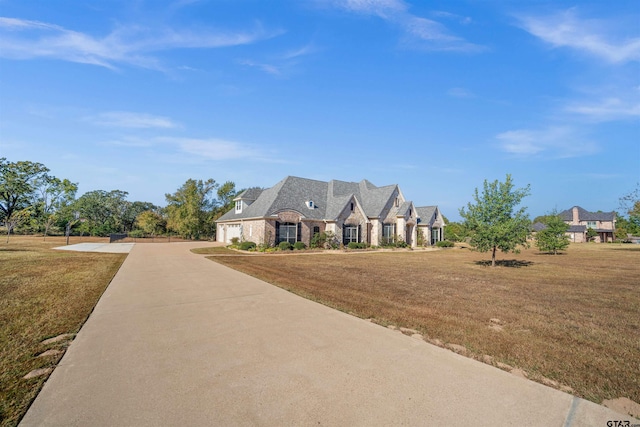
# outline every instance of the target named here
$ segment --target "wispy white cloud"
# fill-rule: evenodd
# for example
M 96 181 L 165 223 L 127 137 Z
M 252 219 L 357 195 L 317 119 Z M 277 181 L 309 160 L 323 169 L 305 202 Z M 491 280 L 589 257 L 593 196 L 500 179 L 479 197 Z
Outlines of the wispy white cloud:
M 451 33 L 446 26 L 437 21 L 412 14 L 409 10 L 409 5 L 401 0 L 325 0 L 324 3 L 349 12 L 365 15 L 376 16 L 401 28 L 405 34 L 404 43 L 409 47 L 427 50 L 442 51 L 479 52 L 487 49 L 483 46 L 469 42 L 462 38 Z M 434 16 L 445 17 L 445 12 L 437 12 Z M 446 18 L 450 18 L 452 14 L 447 14 Z
M 636 96 L 632 99 L 624 99 L 620 97 L 609 97 L 597 100 L 592 100 L 579 102 L 575 101 L 570 103 L 565 107 L 565 111 L 588 117 L 594 121 L 607 121 L 631 119 L 636 119 L 640 118 L 640 93 L 636 93 Z
M 454 20 L 464 25 L 471 24 L 469 23 L 473 22 L 472 18 L 467 16 L 463 16 L 456 14 L 444 11 L 433 11 L 429 13 L 431 14 L 429 15 L 440 18 L 445 18 Z
M 335 7 L 341 8 L 351 12 L 359 13 L 378 16 L 384 19 L 390 19 L 396 14 L 406 12 L 408 8 L 407 4 L 401 0 L 330 0 L 330 3 Z
M 214 138 L 198 139 L 200 138 L 175 138 L 161 137 L 157 141 L 174 144 L 183 152 L 203 158 L 216 161 L 223 160 L 241 159 L 260 160 L 265 160 L 269 157 L 262 150 L 250 145 L 232 141 Z
M 535 130 L 529 129 L 522 129 L 512 130 L 501 133 L 496 136 L 500 149 L 508 153 L 521 157 L 542 157 L 561 158 L 578 157 L 592 155 L 600 150 L 597 144 L 584 138 L 579 131 L 571 127 L 565 126 L 563 127 L 551 127 L 544 129 Z
M 71 30 L 49 23 L 5 17 L 0 17 L 0 56 L 11 59 L 49 58 L 96 65 L 117 70 L 118 65 L 125 64 L 154 69 L 162 69 L 161 63 L 151 54 L 155 52 L 176 49 L 215 48 L 250 44 L 282 34 L 281 30 L 267 31 L 259 25 L 248 31 L 213 31 L 209 29 L 188 30 L 167 28 L 155 29 L 132 26 L 120 26 L 104 37 L 98 37 L 88 34 Z
M 246 65 L 245 66 L 257 68 L 269 74 L 279 76 L 283 73 L 278 66 L 271 64 L 255 62 L 251 60 L 244 59 L 244 60 L 237 61 L 242 65 Z
M 242 59 L 237 61 L 242 65 L 259 69 L 269 74 L 282 77 L 288 75 L 293 67 L 300 62 L 300 58 L 312 54 L 318 50 L 310 43 L 299 48 L 293 49 L 277 55 L 273 55 L 264 61 L 257 61 L 249 59 Z
M 162 156 L 178 156 L 181 160 L 190 162 L 208 160 L 218 161 L 227 160 L 244 160 L 268 162 L 277 162 L 276 157 L 269 152 L 255 145 L 217 138 L 203 138 L 162 136 L 144 137 L 133 135 L 127 135 L 119 138 L 106 141 L 102 144 L 137 149 L 144 149 L 151 153 Z
M 118 111 L 107 112 L 92 116 L 86 118 L 86 121 L 99 125 L 104 126 L 128 128 L 146 128 L 169 129 L 179 127 L 179 124 L 166 117 L 142 113 Z
M 519 16 L 520 26 L 528 32 L 556 48 L 563 47 L 570 48 L 605 60 L 610 63 L 623 63 L 640 60 L 640 36 L 629 37 L 625 34 L 637 34 L 637 20 L 634 24 L 635 28 L 626 29 L 621 27 L 620 22 L 581 18 L 577 16 L 577 9 L 573 8 L 550 16 Z
M 457 98 L 474 98 L 475 96 L 473 93 L 466 89 L 458 87 L 448 89 L 447 94 L 450 96 Z

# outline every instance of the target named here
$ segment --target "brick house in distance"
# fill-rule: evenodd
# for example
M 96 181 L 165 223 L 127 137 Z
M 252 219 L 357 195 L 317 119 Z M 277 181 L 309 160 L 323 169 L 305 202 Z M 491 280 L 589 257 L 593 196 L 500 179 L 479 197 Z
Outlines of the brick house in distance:
M 444 221 L 437 207 L 416 208 L 412 202 L 406 200 L 398 185 L 378 187 L 365 179 L 357 183 L 334 180 L 328 182 L 288 176 L 269 189 L 252 188 L 240 193 L 234 200 L 236 206 L 216 221 L 216 238 L 218 242 L 230 243 L 233 238 L 258 244 L 277 245 L 281 242 L 304 242 L 308 247 L 315 233 L 330 232 L 343 244 L 355 242 L 373 245 L 401 240 L 413 247 L 417 246 L 419 234 L 421 242 L 432 243 L 435 237 L 438 241 L 443 239 Z M 420 218 L 420 213 L 429 214 L 429 218 Z
M 615 230 L 616 216 L 615 212 L 590 212 L 578 206 L 575 206 L 570 209 L 563 211 L 558 214 L 565 223 L 569 224 L 568 234 L 571 242 L 587 242 L 587 229 L 594 229 L 598 235 L 593 239 L 597 242 L 613 242 L 615 238 Z

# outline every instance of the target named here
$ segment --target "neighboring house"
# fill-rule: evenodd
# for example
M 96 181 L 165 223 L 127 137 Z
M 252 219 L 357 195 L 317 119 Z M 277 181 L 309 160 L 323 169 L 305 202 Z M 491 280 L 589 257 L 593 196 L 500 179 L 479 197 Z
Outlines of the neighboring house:
M 565 223 L 569 224 L 569 229 L 567 232 L 571 242 L 587 242 L 587 229 L 594 229 L 598 234 L 593 240 L 597 242 L 613 242 L 615 233 L 616 212 L 590 212 L 578 206 L 572 208 L 559 213 L 559 215 Z
M 418 210 L 411 201 L 407 201 L 397 185 L 378 187 L 365 179 L 357 183 L 334 180 L 327 182 L 289 176 L 268 189 L 250 189 L 243 192 L 235 199 L 235 207 L 217 220 L 217 241 L 228 243 L 234 238 L 259 244 L 276 245 L 283 241 L 293 243 L 300 241 L 308 245 L 316 233 L 331 232 L 341 243 L 360 242 L 376 246 L 384 242 L 401 240 L 412 246 L 417 246 L 419 215 Z M 425 222 L 430 228 L 442 230 L 443 222 L 436 207 L 436 215 Z

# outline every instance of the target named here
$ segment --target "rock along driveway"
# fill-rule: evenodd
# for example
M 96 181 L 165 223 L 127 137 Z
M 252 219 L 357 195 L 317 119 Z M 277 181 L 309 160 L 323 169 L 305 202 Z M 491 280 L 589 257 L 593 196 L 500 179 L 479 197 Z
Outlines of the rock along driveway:
M 460 425 L 605 426 L 608 420 L 631 419 L 606 408 L 507 373 L 503 371 L 302 298 L 194 254 L 189 249 L 207 244 L 180 243 L 136 244 L 103 296 L 24 418 L 22 426 L 212 426 L 263 425 L 267 426 L 354 425 Z

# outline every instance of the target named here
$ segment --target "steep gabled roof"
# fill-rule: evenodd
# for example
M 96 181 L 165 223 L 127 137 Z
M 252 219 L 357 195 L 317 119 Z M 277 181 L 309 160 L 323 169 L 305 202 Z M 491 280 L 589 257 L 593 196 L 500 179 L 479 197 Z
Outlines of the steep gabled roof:
M 437 210 L 437 206 L 426 206 L 424 207 L 416 207 L 417 214 L 421 221 L 420 222 L 424 223 L 428 223 L 432 221 L 433 220 Z
M 615 221 L 615 212 L 591 212 L 584 209 L 582 207 L 576 206 L 578 210 L 578 217 L 580 221 Z M 573 221 L 573 207 L 557 214 L 562 218 L 563 221 Z

